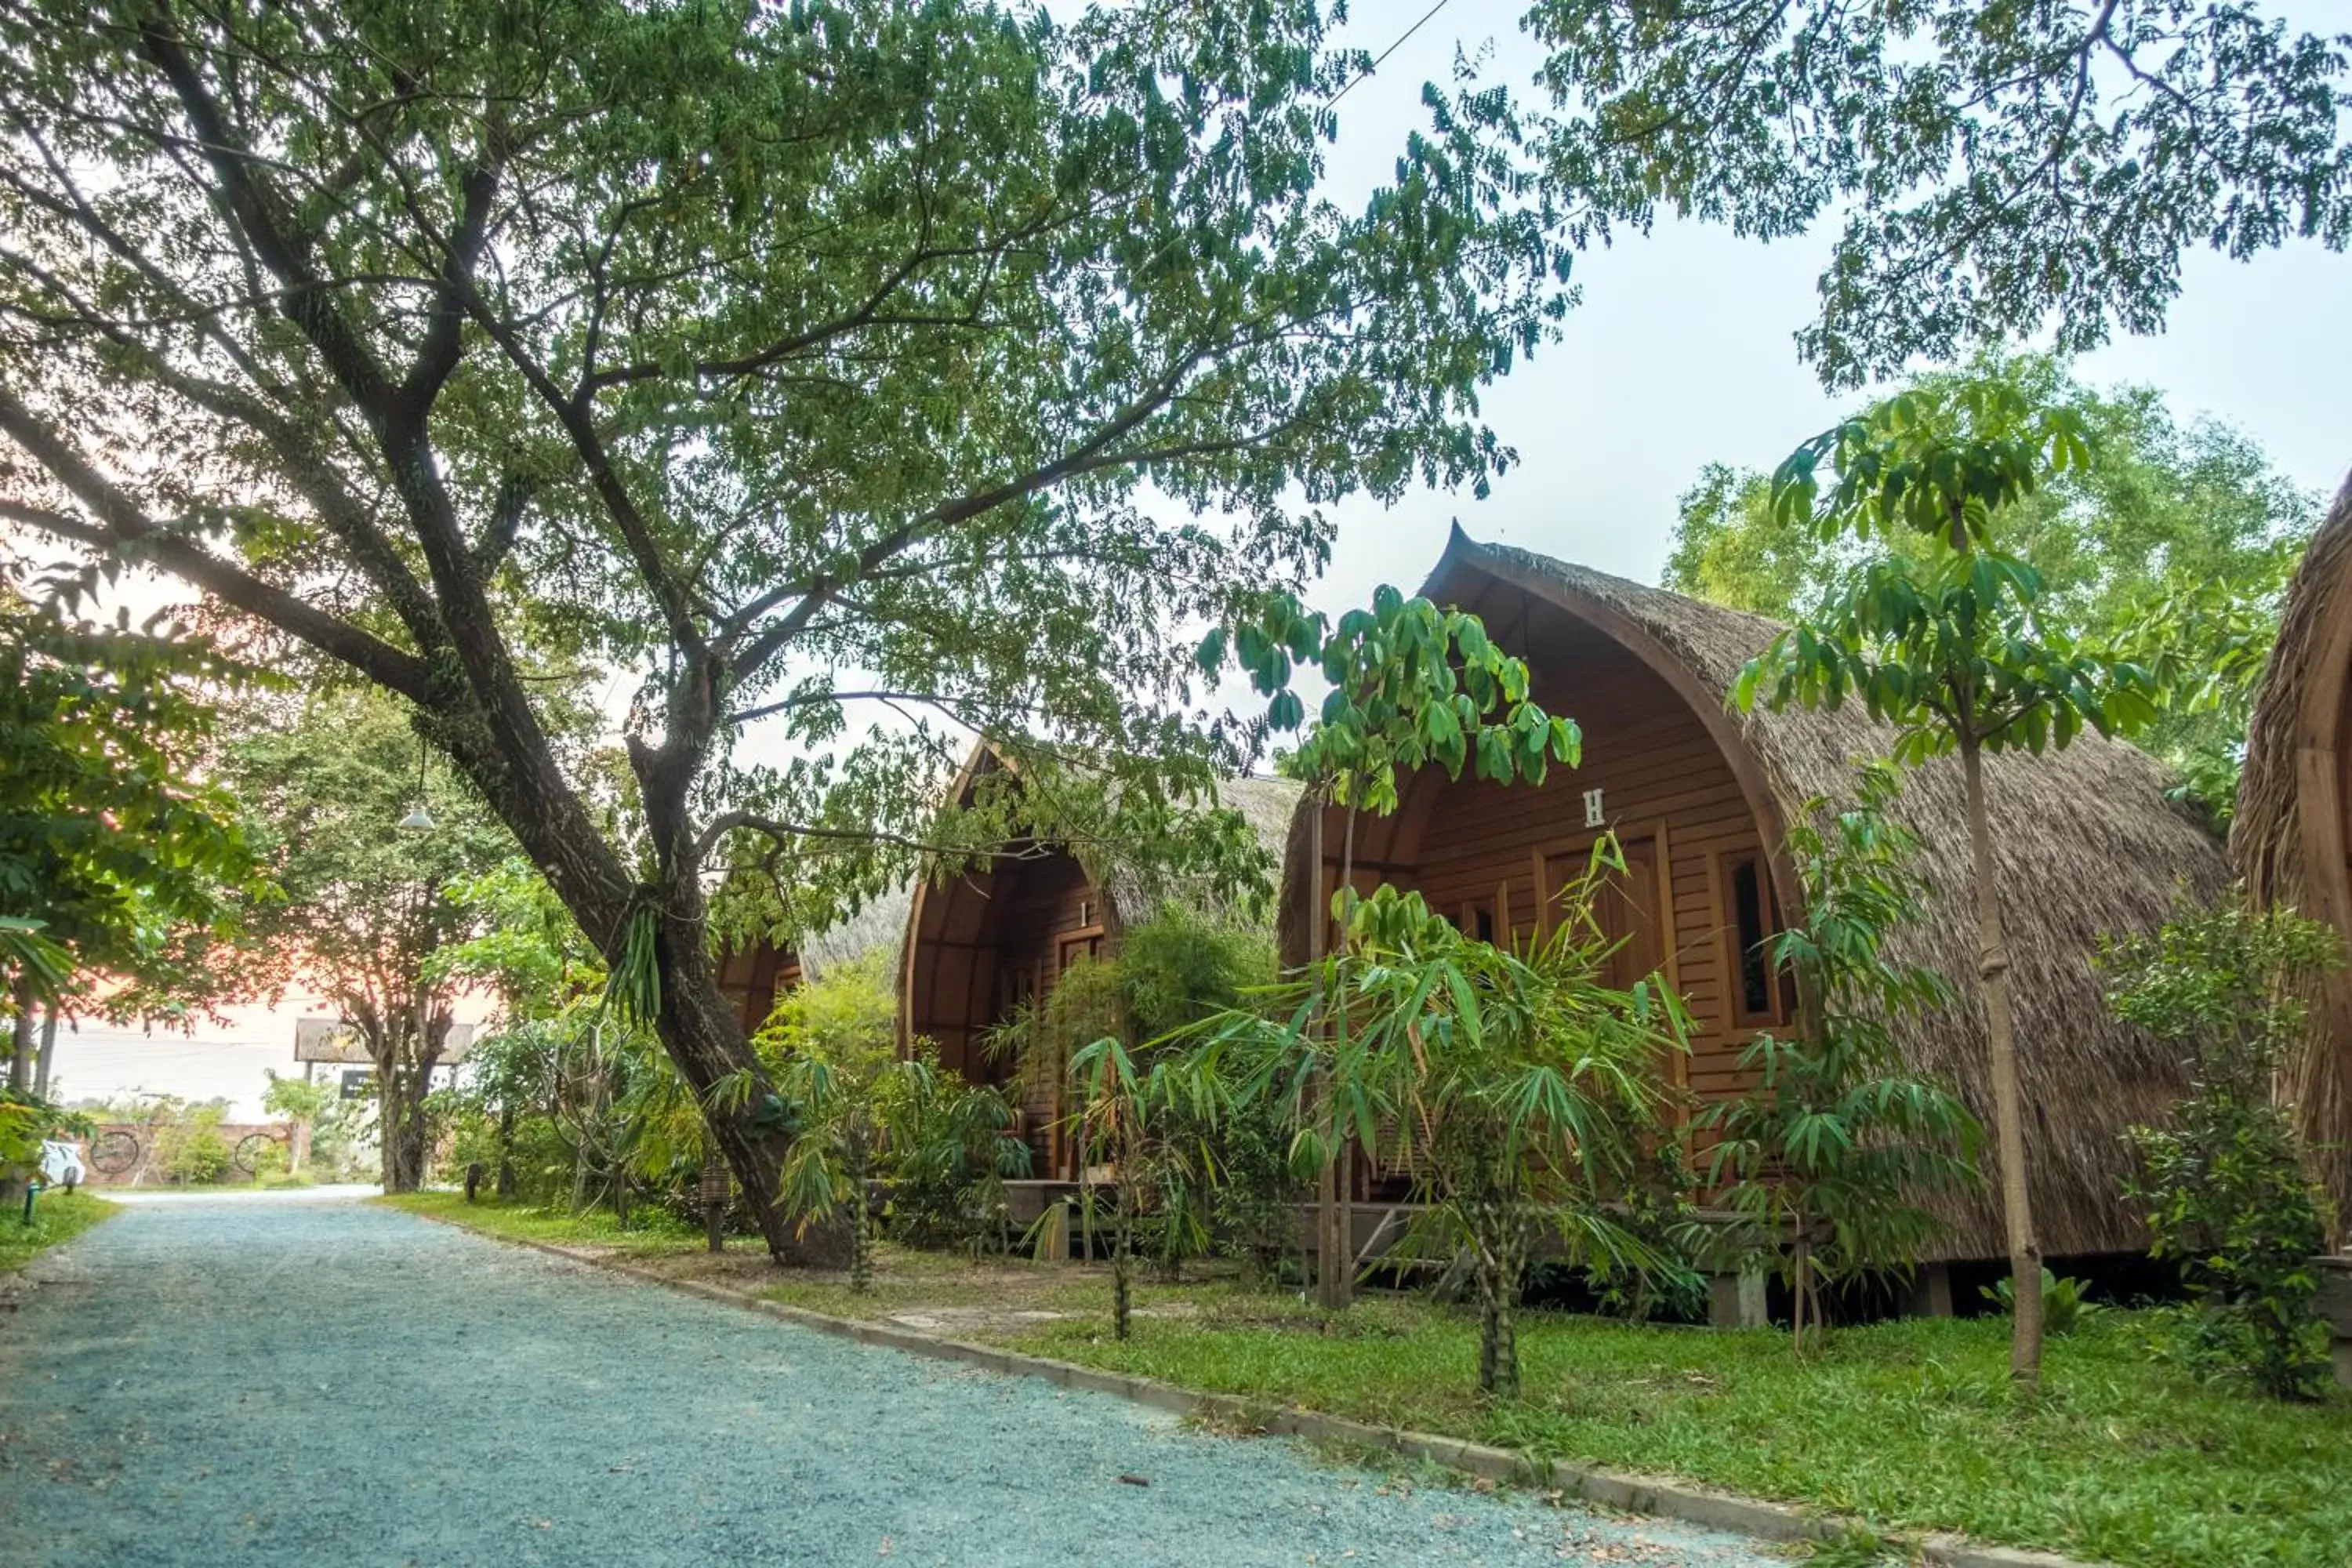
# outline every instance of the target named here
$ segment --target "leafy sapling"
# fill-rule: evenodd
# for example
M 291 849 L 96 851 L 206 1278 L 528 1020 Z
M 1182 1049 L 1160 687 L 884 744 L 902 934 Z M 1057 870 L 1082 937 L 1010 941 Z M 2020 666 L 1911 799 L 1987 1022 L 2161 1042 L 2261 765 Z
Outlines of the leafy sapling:
M 1739 707 L 1838 707 L 1851 696 L 1893 730 L 1892 760 L 1911 768 L 1955 755 L 1960 767 L 1978 921 L 1978 984 L 1985 1006 L 2000 1194 L 2016 1302 L 2010 1370 L 2030 1395 L 2040 1384 L 2042 1253 L 2032 1218 L 2006 923 L 1993 856 L 1994 817 L 1983 766 L 1988 754 L 2062 749 L 2086 731 L 2132 732 L 2157 719 L 2163 692 L 2156 675 L 2138 665 L 2084 649 L 2041 620 L 2042 576 L 2000 548 L 2003 510 L 2034 493 L 2046 478 L 2091 460 L 2079 421 L 2070 411 L 2038 407 L 2000 382 L 1968 382 L 1948 389 L 1900 395 L 1805 444 L 1776 476 L 1775 502 L 1828 534 L 1852 534 L 1882 549 L 1741 672 L 1732 694 Z
M 2307 1009 L 2300 999 L 2323 973 L 2342 963 L 2341 943 L 2331 928 L 2285 910 L 2256 911 L 2236 894 L 2212 908 L 2185 908 L 2158 931 L 2111 942 L 2103 959 L 2116 978 L 2108 999 L 2116 1015 L 2182 1051 L 2192 1085 L 2166 1126 L 2131 1129 L 2142 1166 L 2125 1194 L 2147 1215 L 2157 1258 L 2176 1260 L 2198 1300 L 2200 1354 L 2241 1368 L 2262 1391 L 2280 1398 L 2317 1398 L 2327 1378 L 2326 1333 L 2315 1310 L 2319 1279 L 2313 1261 L 2326 1241 L 2326 1203 L 2308 1173 L 2290 1111 L 2272 1093 L 2278 1072 L 2305 1037 Z

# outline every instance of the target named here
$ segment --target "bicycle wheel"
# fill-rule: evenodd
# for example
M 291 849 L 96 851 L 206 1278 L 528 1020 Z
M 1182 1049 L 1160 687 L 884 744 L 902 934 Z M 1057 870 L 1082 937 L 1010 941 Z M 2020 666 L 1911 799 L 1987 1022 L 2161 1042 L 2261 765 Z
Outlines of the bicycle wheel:
M 120 1175 L 134 1168 L 141 1159 L 141 1142 L 135 1134 L 121 1129 L 111 1129 L 99 1134 L 90 1143 L 89 1163 L 92 1171 L 110 1175 Z

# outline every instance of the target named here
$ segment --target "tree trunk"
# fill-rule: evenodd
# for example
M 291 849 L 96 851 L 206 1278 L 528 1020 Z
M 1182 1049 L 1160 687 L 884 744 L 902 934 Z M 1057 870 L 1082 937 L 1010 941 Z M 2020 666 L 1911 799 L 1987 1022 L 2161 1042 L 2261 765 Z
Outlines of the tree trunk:
M 423 1102 L 430 1075 L 427 1071 L 395 1063 L 379 1071 L 382 1184 L 386 1193 L 411 1193 L 421 1187 L 427 1156 L 426 1121 Z
M 871 1291 L 873 1282 L 872 1219 L 868 1186 L 868 1163 L 861 1138 L 851 1161 L 852 1187 L 850 1284 L 852 1290 L 860 1294 Z
M 1481 1393 L 1500 1400 L 1517 1400 L 1521 1387 L 1516 1340 L 1516 1304 L 1521 1269 L 1515 1224 L 1508 1216 L 1497 1215 L 1489 1235 L 1474 1237 L 1481 1311 L 1478 1383 Z
M 310 1155 L 313 1132 L 313 1121 L 308 1118 L 299 1118 L 291 1122 L 289 1140 L 290 1148 L 289 1174 L 299 1179 L 305 1174 Z
M 516 1116 L 514 1107 L 509 1103 L 502 1105 L 498 1121 L 498 1159 L 495 1189 L 496 1196 L 502 1201 L 511 1201 L 516 1194 L 517 1179 L 512 1154 L 512 1144 Z
M 731 1198 L 730 1175 L 726 1163 L 714 1148 L 706 1150 L 699 1183 L 699 1197 L 704 1215 L 708 1250 L 715 1255 L 725 1251 L 726 1220 Z
M 13 997 L 15 1011 L 12 1050 L 8 1079 L 8 1089 L 20 1094 L 29 1092 L 35 1051 L 36 1026 L 33 1010 L 35 998 L 32 980 L 27 976 L 20 976 L 15 984 Z
M 20 976 L 12 989 L 16 1012 L 8 1086 L 20 1093 L 28 1089 L 34 1047 L 33 989 L 29 977 Z M 26 1181 L 19 1179 L 14 1168 L 0 1164 L 0 1215 L 14 1218 L 25 1197 Z
M 731 1169 L 772 1255 L 781 1260 L 799 1256 L 791 1223 L 778 1200 L 789 1135 L 781 1126 L 752 1127 L 761 1110 L 767 1085 L 739 1018 L 719 989 L 698 904 L 687 916 L 664 913 L 656 950 L 661 970 L 661 999 L 656 1031 L 667 1053 L 703 1106 L 709 1131 Z M 714 1096 L 719 1081 L 740 1072 L 751 1072 L 757 1087 L 750 1096 Z
M 1792 1348 L 1801 1358 L 1807 1351 L 1809 1328 L 1819 1340 L 1819 1303 L 1814 1292 L 1814 1275 L 1812 1251 L 1802 1216 L 1796 1224 L 1796 1235 L 1792 1244 L 1791 1289 Z
M 46 1100 L 49 1096 L 59 1020 L 56 1005 L 52 1002 L 45 1010 L 41 1029 L 34 1082 L 34 1094 Z
M 2039 1393 L 2042 1331 L 2042 1257 L 2031 1213 L 2016 1040 L 2009 986 L 2009 962 L 2004 924 L 2000 914 L 1979 743 L 1964 736 L 1960 746 L 1973 863 L 1979 939 L 1979 978 L 1987 1013 L 1990 1072 L 2002 1205 L 2012 1273 L 2013 1315 L 2011 1370 L 2014 1382 L 2029 1394 Z
M 1314 1228 L 1318 1304 L 1328 1311 L 1346 1309 L 1352 1298 L 1352 1240 L 1345 1234 L 1341 1194 L 1343 1152 L 1338 1148 L 1328 1074 L 1318 1071 L 1312 1089 L 1319 1134 L 1328 1153 L 1318 1174 Z M 1321 888 L 1325 854 L 1323 806 L 1319 799 L 1310 816 L 1308 855 L 1311 910 L 1308 929 L 1308 963 L 1318 966 L 1326 954 L 1328 912 L 1322 900 Z M 1318 1017 L 1312 1026 L 1319 1031 L 1326 1024 Z
M 714 1140 L 730 1167 L 772 1255 L 782 1260 L 797 1255 L 792 1225 L 777 1200 L 789 1135 L 761 1119 L 772 1090 L 739 1017 L 720 993 L 706 944 L 707 931 L 688 810 L 701 748 L 651 752 L 631 742 L 631 759 L 666 881 L 651 888 L 633 884 L 627 867 L 599 831 L 541 730 L 486 605 L 477 595 L 460 646 L 471 684 L 489 711 L 478 727 L 459 717 L 436 716 L 423 726 L 483 793 L 607 962 L 617 961 L 632 911 L 649 896 L 660 920 L 656 949 L 661 994 L 656 1036 L 701 1103 Z M 752 1091 L 712 1107 L 714 1087 L 737 1074 L 749 1078 Z M 707 708 L 699 721 L 706 737 L 717 716 Z M 698 703 L 715 701 L 705 686 L 691 693 Z
M 1132 1189 L 1131 1172 L 1124 1167 L 1120 1170 L 1113 1257 L 1113 1323 L 1115 1339 L 1124 1342 L 1131 1336 L 1131 1275 Z

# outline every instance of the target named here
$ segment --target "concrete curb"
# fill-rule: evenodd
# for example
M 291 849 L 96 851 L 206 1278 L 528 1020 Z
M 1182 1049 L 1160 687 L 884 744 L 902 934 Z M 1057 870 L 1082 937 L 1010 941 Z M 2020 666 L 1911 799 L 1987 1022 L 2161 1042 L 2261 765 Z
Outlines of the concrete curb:
M 787 1305 L 707 1281 L 673 1278 L 636 1264 L 555 1243 L 497 1235 L 448 1217 L 403 1210 L 453 1229 L 784 1321 L 838 1338 L 1003 1374 L 1040 1378 L 1064 1387 L 1102 1394 L 1160 1411 L 1311 1441 L 1351 1445 L 1433 1463 L 1492 1481 L 1544 1485 L 1602 1508 L 1668 1519 L 1769 1542 L 1791 1542 L 1833 1539 L 1858 1522 L 1790 1505 L 1717 1491 L 1689 1483 L 1559 1461 L 1545 1463 L 1522 1453 L 1405 1429 L 1383 1427 L 1290 1405 L 1186 1389 L 1165 1383 Z M 2055 1554 L 1979 1543 L 1955 1533 L 1885 1537 L 1892 1544 L 1910 1547 L 1929 1568 L 2107 1568 Z

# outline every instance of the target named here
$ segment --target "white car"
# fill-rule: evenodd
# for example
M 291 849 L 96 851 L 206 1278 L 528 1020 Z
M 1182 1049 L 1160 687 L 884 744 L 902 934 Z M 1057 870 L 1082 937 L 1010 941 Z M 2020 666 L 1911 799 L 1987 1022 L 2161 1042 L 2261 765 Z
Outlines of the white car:
M 56 1140 L 47 1140 L 41 1144 L 40 1167 L 44 1184 L 71 1191 L 86 1181 L 87 1172 L 78 1148 L 72 1143 Z

